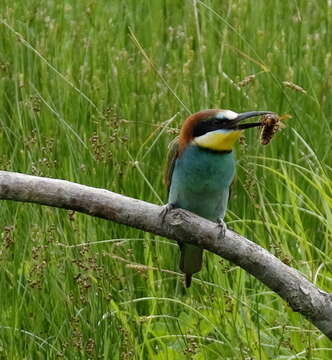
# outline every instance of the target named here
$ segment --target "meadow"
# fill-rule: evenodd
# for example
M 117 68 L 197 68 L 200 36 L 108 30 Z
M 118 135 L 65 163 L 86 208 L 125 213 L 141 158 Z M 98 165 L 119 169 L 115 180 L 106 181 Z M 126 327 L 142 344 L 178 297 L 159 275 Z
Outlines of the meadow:
M 228 227 L 256 242 L 299 271 L 325 291 L 332 292 L 332 183 L 331 179 L 332 45 L 331 26 L 332 4 L 330 0 L 305 1 L 247 0 L 143 0 L 139 1 L 75 0 L 45 1 L 1 0 L 0 8 L 0 169 L 63 179 L 102 188 L 158 204 L 165 204 L 167 194 L 162 179 L 168 143 L 176 136 L 183 121 L 189 114 L 205 108 L 224 108 L 236 111 L 269 110 L 293 116 L 284 122 L 286 126 L 267 146 L 261 146 L 257 130 L 247 131 L 237 148 L 238 170 L 226 219 Z M 2 201 L 0 210 L 0 359 L 260 359 L 332 359 L 332 349 L 330 341 L 268 288 L 238 267 L 206 251 L 203 270 L 194 277 L 192 287 L 186 291 L 178 268 L 179 252 L 175 242 L 124 226 L 78 213 L 30 204 Z

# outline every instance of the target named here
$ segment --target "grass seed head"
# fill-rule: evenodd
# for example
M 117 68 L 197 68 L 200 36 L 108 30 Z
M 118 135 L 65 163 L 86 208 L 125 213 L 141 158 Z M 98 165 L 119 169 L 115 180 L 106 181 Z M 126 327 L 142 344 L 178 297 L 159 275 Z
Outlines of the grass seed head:
M 284 86 L 294 90 L 300 92 L 304 94 L 308 93 L 307 92 L 305 89 L 298 85 L 289 81 L 283 81 L 282 83 Z
M 250 75 L 246 77 L 237 84 L 239 87 L 243 87 L 247 86 L 247 85 L 255 80 L 256 76 L 257 75 L 251 74 L 253 75 Z

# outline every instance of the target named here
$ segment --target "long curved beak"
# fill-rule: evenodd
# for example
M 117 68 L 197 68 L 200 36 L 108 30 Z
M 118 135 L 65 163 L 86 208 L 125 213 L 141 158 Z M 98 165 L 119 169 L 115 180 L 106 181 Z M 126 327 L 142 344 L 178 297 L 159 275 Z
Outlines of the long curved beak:
M 239 129 L 239 130 L 253 127 L 262 126 L 261 122 L 250 123 L 244 124 L 240 124 L 240 122 L 252 117 L 260 116 L 269 114 L 273 114 L 273 112 L 269 111 L 250 111 L 248 112 L 240 113 L 236 118 L 231 121 L 229 125 L 230 125 L 231 129 Z

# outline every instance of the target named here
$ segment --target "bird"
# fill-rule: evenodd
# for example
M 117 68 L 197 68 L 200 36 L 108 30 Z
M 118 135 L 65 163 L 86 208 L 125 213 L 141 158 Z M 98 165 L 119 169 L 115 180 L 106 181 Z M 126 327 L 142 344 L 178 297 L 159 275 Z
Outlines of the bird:
M 235 177 L 236 160 L 234 150 L 235 143 L 240 137 L 245 129 L 262 126 L 262 122 L 242 123 L 246 119 L 273 113 L 269 111 L 253 111 L 238 113 L 231 110 L 213 109 L 206 109 L 193 114 L 184 121 L 179 136 L 170 143 L 165 174 L 165 181 L 168 191 L 168 202 L 165 208 L 165 214 L 175 208 L 182 208 L 219 224 L 223 238 L 227 227 L 223 220 L 227 209 L 231 183 Z M 180 269 L 184 274 L 186 288 L 190 287 L 193 275 L 202 269 L 203 248 L 183 242 L 178 242 L 180 249 Z

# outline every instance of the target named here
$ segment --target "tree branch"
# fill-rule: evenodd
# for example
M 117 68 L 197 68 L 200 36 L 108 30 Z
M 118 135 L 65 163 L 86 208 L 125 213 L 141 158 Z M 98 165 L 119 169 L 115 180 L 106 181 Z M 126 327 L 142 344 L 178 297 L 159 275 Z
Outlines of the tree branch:
M 175 240 L 182 241 L 198 245 L 236 264 L 254 276 L 288 302 L 293 310 L 302 314 L 328 337 L 332 340 L 332 295 L 322 291 L 294 269 L 286 265 L 260 246 L 229 230 L 227 230 L 225 239 L 220 239 L 220 232 L 216 224 L 184 210 L 176 209 L 168 212 L 163 220 L 161 214 L 163 207 L 117 194 L 106 190 L 85 186 L 67 181 L 33 176 L 5 171 L 0 171 L 0 199 L 35 203 L 60 208 L 75 210 L 93 216 L 110 220 Z

